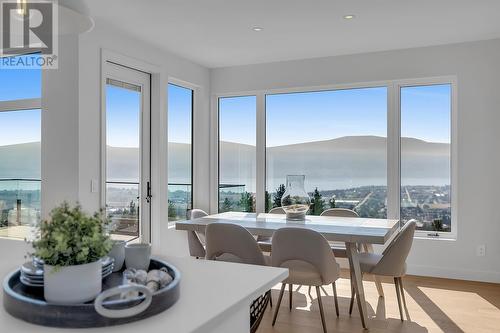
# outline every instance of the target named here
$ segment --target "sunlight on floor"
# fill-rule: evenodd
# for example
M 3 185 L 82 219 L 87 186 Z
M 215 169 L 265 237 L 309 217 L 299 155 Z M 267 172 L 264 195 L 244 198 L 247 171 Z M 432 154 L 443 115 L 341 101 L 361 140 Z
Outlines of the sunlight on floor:
M 385 297 L 379 297 L 372 276 L 367 275 L 364 280 L 365 294 L 371 333 L 391 332 L 424 333 L 434 332 L 457 333 L 469 332 L 474 333 L 500 332 L 500 286 L 494 284 L 408 276 L 404 280 L 407 310 L 404 309 L 405 321 L 400 321 L 395 288 L 392 279 L 383 278 L 382 281 Z M 310 295 L 307 286 L 293 285 L 293 304 L 292 311 L 289 310 L 288 285 L 284 293 L 276 326 L 271 327 L 273 309 L 268 309 L 258 333 L 292 332 L 311 333 L 322 333 L 315 287 L 311 288 Z M 329 332 L 365 332 L 361 326 L 356 304 L 351 317 L 348 313 L 350 294 L 350 282 L 347 271 L 343 271 L 342 276 L 337 282 L 340 316 L 335 317 L 332 286 L 324 286 L 322 297 Z M 277 302 L 281 284 L 273 286 L 273 302 Z

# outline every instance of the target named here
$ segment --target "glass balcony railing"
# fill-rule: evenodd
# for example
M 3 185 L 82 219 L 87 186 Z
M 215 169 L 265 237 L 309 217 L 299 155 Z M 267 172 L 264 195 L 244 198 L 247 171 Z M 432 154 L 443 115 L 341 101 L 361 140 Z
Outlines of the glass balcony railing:
M 235 211 L 248 212 L 255 212 L 255 194 L 245 191 L 245 184 L 219 184 L 219 212 Z
M 187 211 L 192 209 L 192 185 L 183 183 L 168 183 L 168 215 L 169 221 L 176 221 L 183 220 L 187 219 Z
M 117 238 L 123 238 L 127 240 L 133 239 L 139 237 L 140 233 L 139 220 L 140 214 L 139 191 L 139 183 L 135 182 L 122 182 L 108 181 L 106 184 L 106 211 L 108 216 L 111 220 L 113 233 Z M 186 219 L 187 211 L 192 208 L 192 185 L 184 183 L 168 183 L 168 213 L 169 221 L 174 221 Z
M 131 240 L 139 237 L 140 234 L 139 221 L 140 206 L 139 201 L 139 182 L 122 182 L 108 181 L 106 184 L 106 214 L 111 222 L 111 227 L 112 233 L 117 239 Z
M 31 227 L 35 226 L 40 220 L 41 212 L 40 204 L 41 182 L 39 179 L 0 179 L 0 237 L 26 238 L 29 234 Z

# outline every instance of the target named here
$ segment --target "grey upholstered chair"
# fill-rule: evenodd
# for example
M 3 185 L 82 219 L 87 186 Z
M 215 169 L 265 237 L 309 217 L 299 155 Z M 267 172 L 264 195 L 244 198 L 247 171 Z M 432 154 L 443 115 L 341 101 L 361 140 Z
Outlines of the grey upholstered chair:
M 257 241 L 261 249 L 266 252 L 271 252 L 272 250 L 272 237 L 266 236 L 259 236 L 261 235 L 257 236 Z M 285 214 L 284 208 L 280 207 L 274 207 L 267 213 L 272 214 Z
M 275 207 L 270 210 L 269 209 L 269 214 L 286 214 L 286 213 L 282 207 Z
M 204 246 L 205 241 L 205 237 L 203 233 L 199 233 L 194 231 L 187 231 L 188 235 L 188 243 L 190 255 L 197 258 L 204 258 L 206 254 Z M 192 220 L 203 217 L 208 215 L 206 212 L 200 209 L 193 209 L 188 212 L 188 219 Z
M 355 218 L 360 216 L 353 210 L 342 208 L 330 208 L 332 209 L 327 209 L 320 214 L 320 216 L 344 217 L 351 217 Z M 332 242 L 331 245 L 332 250 L 337 258 L 347 258 L 347 251 L 344 244 L 338 244 L 338 242 Z M 360 248 L 359 244 L 357 248 Z
M 283 281 L 272 323 L 274 327 L 286 284 L 289 284 L 290 292 L 290 311 L 292 307 L 292 301 L 291 292 L 293 284 L 297 284 L 311 286 L 315 286 L 319 305 L 323 331 L 326 332 L 326 327 L 322 302 L 321 297 L 321 286 L 331 284 L 334 292 L 334 298 L 337 316 L 339 316 L 336 286 L 335 282 L 339 277 L 340 271 L 340 267 L 336 260 L 328 242 L 322 235 L 315 231 L 301 228 L 286 227 L 276 230 L 272 239 L 273 254 L 272 252 L 272 265 L 276 267 L 289 268 L 289 277 Z
M 235 224 L 217 223 L 209 223 L 206 228 L 206 259 L 210 260 L 225 261 L 265 266 L 270 265 L 270 258 L 263 255 L 255 239 L 244 227 Z M 250 307 L 250 333 L 256 332 L 263 317 L 268 301 L 272 307 L 271 291 L 267 292 L 255 299 Z
M 262 252 L 253 236 L 243 227 L 237 224 L 221 223 L 209 223 L 206 228 L 206 260 L 212 260 L 227 261 L 266 266 L 270 265 L 270 260 L 266 260 L 266 258 Z
M 401 321 L 404 321 L 401 300 L 402 299 L 405 309 L 406 305 L 402 278 L 406 273 L 406 260 L 412 246 L 414 234 L 416 226 L 416 222 L 412 220 L 406 223 L 398 234 L 384 251 L 382 254 L 366 253 L 362 253 L 358 256 L 362 273 L 368 273 L 385 276 L 392 276 L 394 279 L 398 302 Z M 350 312 L 351 313 L 354 300 L 355 299 L 351 297 Z

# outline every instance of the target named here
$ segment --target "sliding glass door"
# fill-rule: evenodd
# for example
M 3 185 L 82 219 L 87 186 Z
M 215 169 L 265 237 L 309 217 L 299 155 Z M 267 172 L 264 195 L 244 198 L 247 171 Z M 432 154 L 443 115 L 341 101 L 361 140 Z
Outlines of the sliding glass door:
M 150 75 L 145 73 L 107 62 L 105 70 L 104 104 L 103 149 L 103 201 L 108 215 L 112 222 L 113 237 L 118 239 L 150 241 L 150 201 L 151 197 L 150 166 Z

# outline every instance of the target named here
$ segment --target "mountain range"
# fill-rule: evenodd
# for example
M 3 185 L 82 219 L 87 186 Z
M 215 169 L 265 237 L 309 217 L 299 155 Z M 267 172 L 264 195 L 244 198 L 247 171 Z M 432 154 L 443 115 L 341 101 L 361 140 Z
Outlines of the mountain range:
M 287 174 L 306 174 L 306 187 L 314 187 L 321 183 L 322 187 L 345 188 L 366 185 L 386 185 L 387 162 L 386 155 L 386 138 L 374 136 L 349 136 L 328 140 L 272 147 L 267 148 L 266 157 L 268 185 L 271 189 L 284 182 Z M 441 185 L 447 183 L 450 176 L 450 144 L 427 142 L 413 138 L 401 138 L 402 156 L 401 171 L 405 180 L 413 185 Z M 230 142 L 220 142 L 220 169 L 221 183 L 234 184 L 247 184 L 247 190 L 254 191 L 248 186 L 249 180 L 254 179 L 256 166 L 255 159 L 256 150 L 254 146 Z M 4 146 L 0 146 L 0 178 L 40 178 L 40 142 Z M 115 180 L 131 181 L 137 179 L 137 174 L 139 159 L 138 148 L 108 147 L 108 174 Z M 182 183 L 189 182 L 190 174 L 191 145 L 181 143 L 169 143 L 169 176 L 170 182 Z

